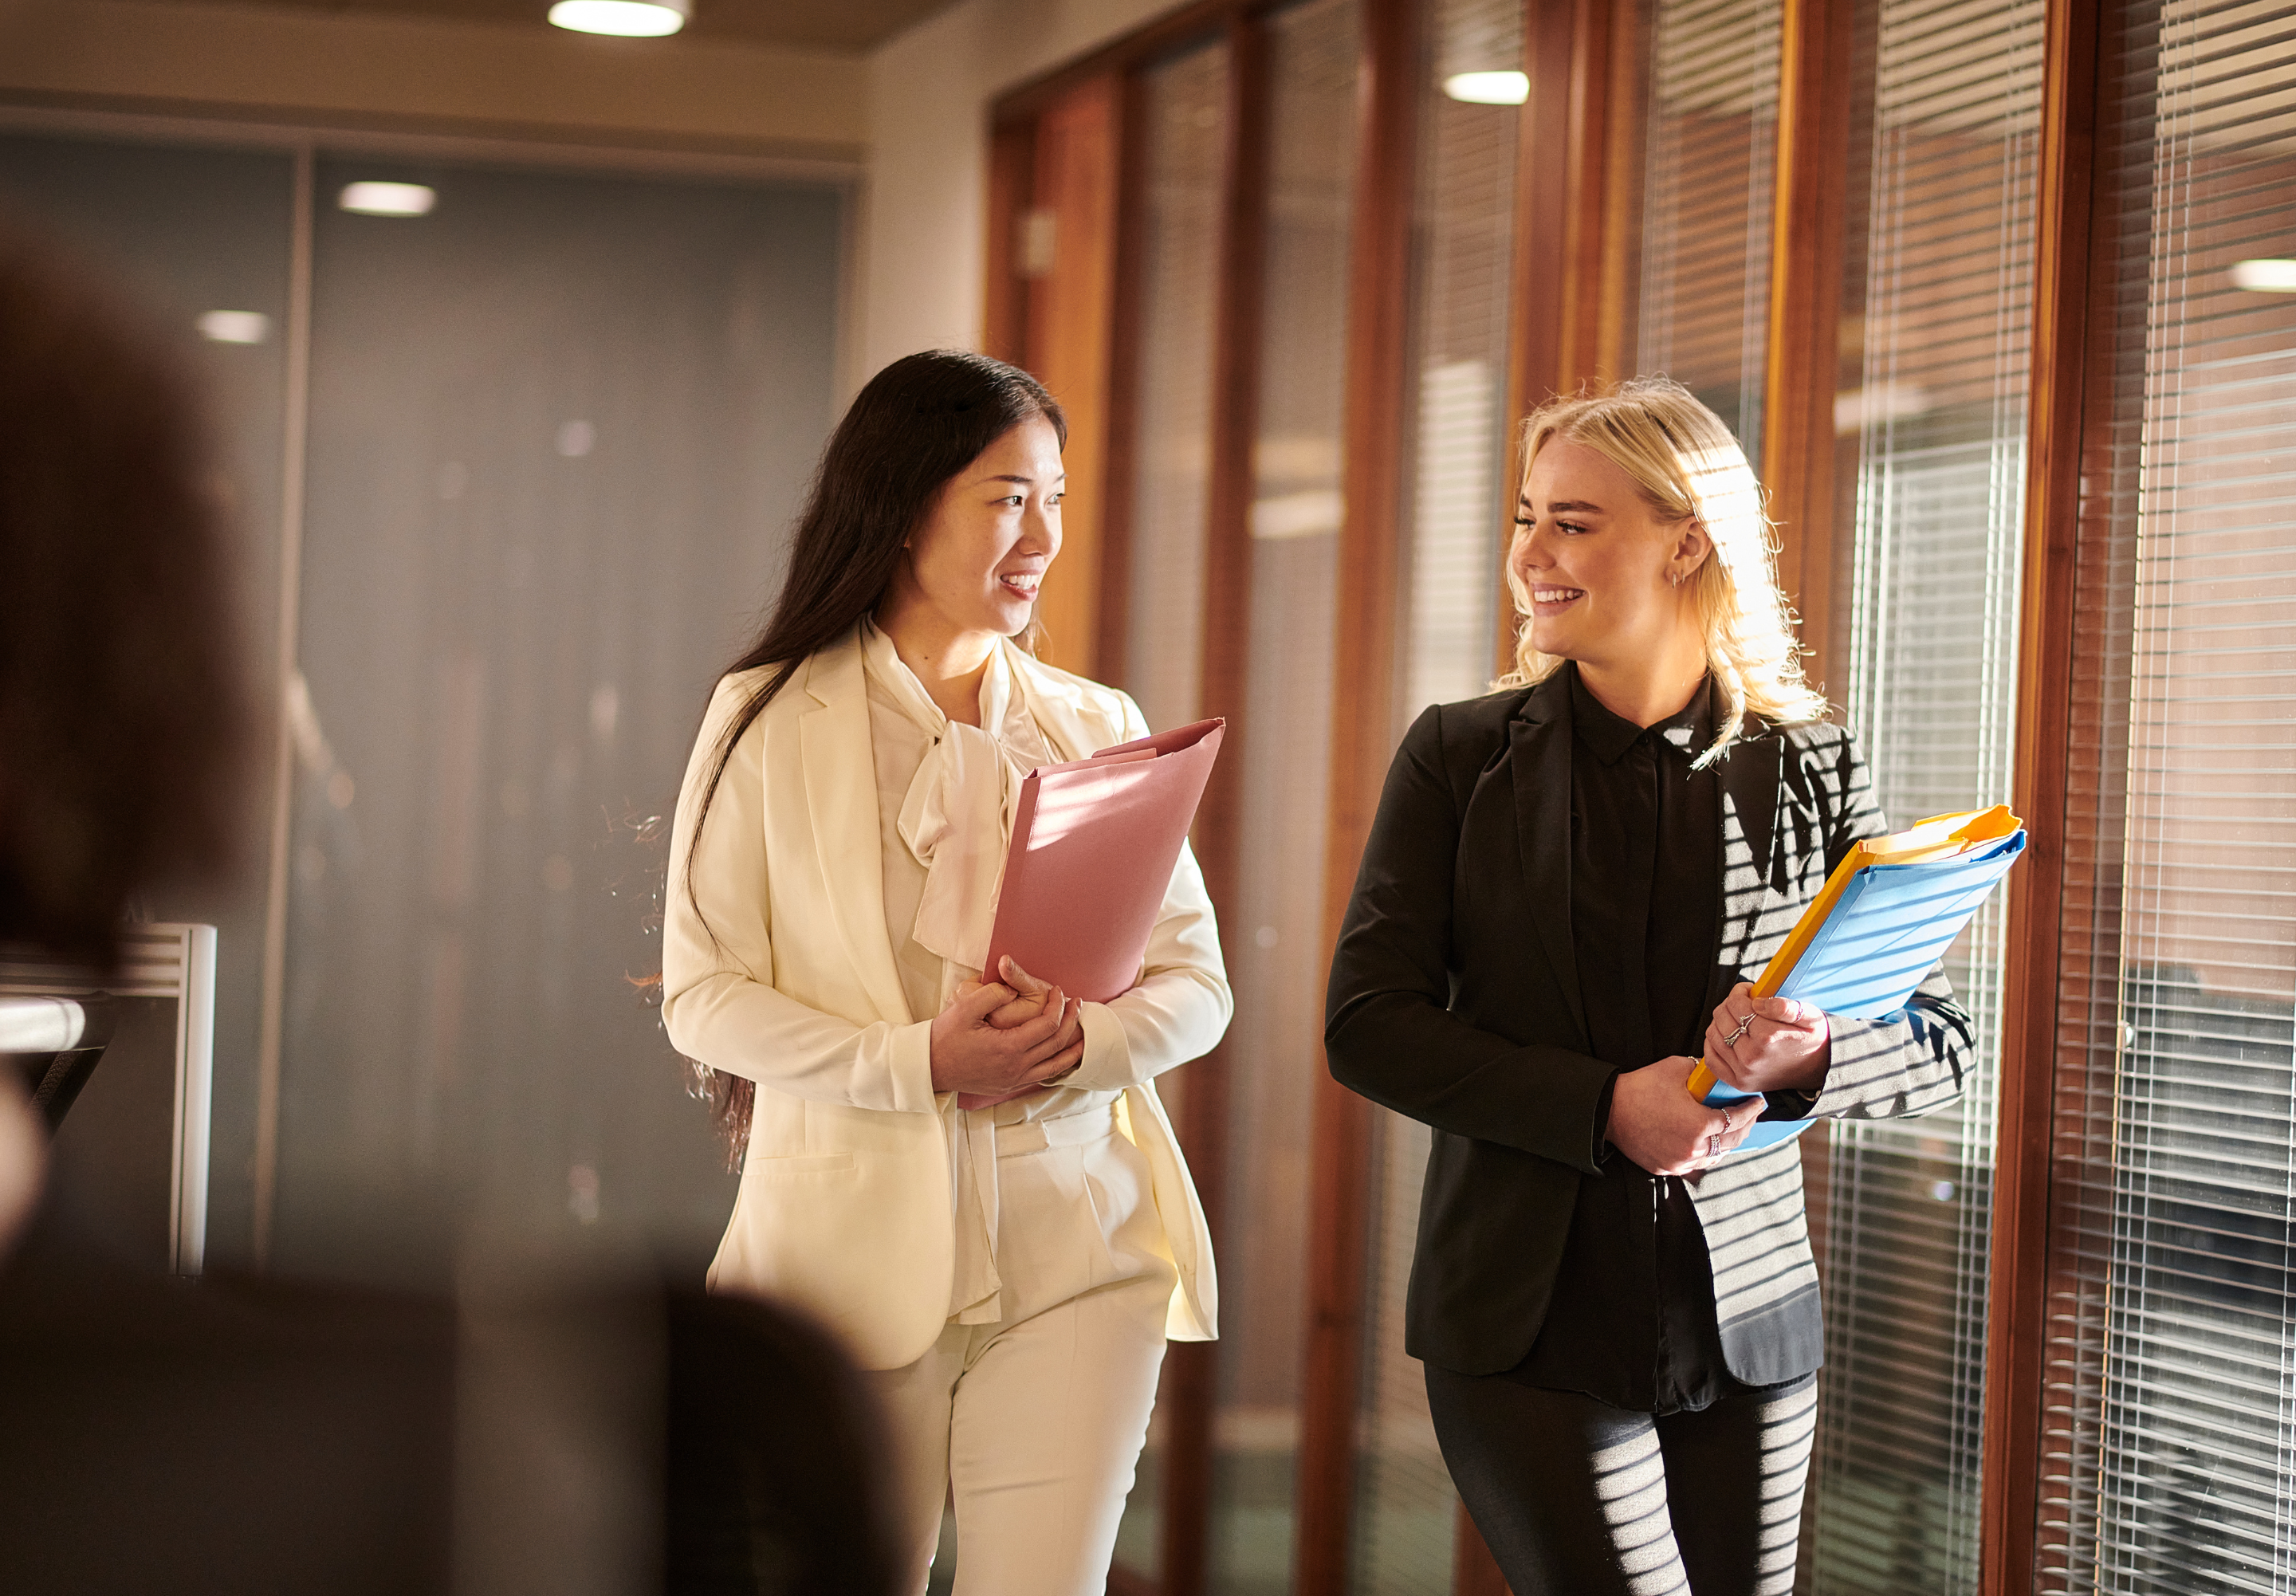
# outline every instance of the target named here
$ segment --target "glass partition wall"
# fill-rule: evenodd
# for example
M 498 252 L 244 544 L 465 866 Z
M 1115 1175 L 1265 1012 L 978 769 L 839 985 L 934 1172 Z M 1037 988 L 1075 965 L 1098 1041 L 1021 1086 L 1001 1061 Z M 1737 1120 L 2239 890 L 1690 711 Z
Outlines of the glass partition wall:
M 1391 439 L 1399 482 L 1391 536 L 1342 503 L 1338 593 L 1392 594 L 1392 675 L 1341 680 L 1332 763 L 1357 759 L 1353 728 L 1474 689 L 1501 611 L 1483 489 L 1505 497 L 1508 413 L 1589 378 L 1667 371 L 1723 413 L 1771 478 L 1823 686 L 1863 740 L 1892 821 L 2015 798 L 2038 846 L 1948 961 L 1981 1031 L 1977 1067 L 1957 1107 L 1921 1120 L 1834 1127 L 1803 1142 L 1831 1337 L 1800 1588 L 1860 1592 L 2049 1590 L 2267 1590 L 2288 1584 L 2290 1118 L 2284 666 L 2265 621 L 2286 577 L 2285 400 L 2290 39 L 2284 5 L 2067 0 L 1649 0 L 1632 7 L 1359 0 L 1369 75 L 1357 126 L 1393 135 L 1381 85 L 1413 83 L 1415 182 L 1365 159 L 1356 204 L 1344 437 Z M 1354 1469 L 1341 1561 L 1329 1559 L 1331 1458 L 1298 1458 L 1301 1590 L 1496 1592 L 1496 1571 L 1469 1535 L 1444 1535 L 1445 1494 L 1397 1327 L 1423 1140 L 1416 1127 L 1373 1115 L 1359 1142 L 1340 1116 L 1313 1146 L 1316 1292 L 1362 1265 L 1357 1297 L 1314 1297 L 1308 1367 L 1349 1336 L 1360 1346 L 1343 1425 L 1316 1387 L 1310 1429 Z M 1263 580 L 1325 591 L 1327 568 L 1281 566 L 1260 544 L 1280 527 L 1309 539 L 1324 512 L 1289 436 L 1254 423 L 1251 631 L 1277 623 Z M 1277 1378 L 1265 1305 L 1297 1296 L 1297 1273 L 1241 1237 L 1227 1255 L 1253 1305 L 1222 1357 L 1226 1442 L 1267 1414 L 1250 1381 Z M 1236 1113 L 1218 1141 L 1240 1169 L 1283 1166 L 1300 1143 L 1269 1125 L 1292 1064 L 1240 1018 Z M 1291 1431 L 1283 1413 L 1262 1425 L 1264 1475 L 1227 1456 L 1226 1547 L 1252 1513 L 1277 1537 L 1283 1512 L 1264 1494 Z M 1296 825 L 1343 844 L 1364 822 L 1361 772 L 1333 769 L 1331 806 L 1306 798 Z M 1275 919 L 1229 914 L 1242 991 L 1292 956 Z M 1237 0 L 1187 13 L 1238 38 L 1283 12 Z M 1299 1236 L 1299 1205 L 1254 1212 L 1239 1183 L 1229 1224 Z M 1252 256 L 1251 289 L 1275 301 L 1295 285 Z M 1462 74 L 1485 74 L 1481 107 L 1441 94 Z M 1498 346 L 1513 369 L 1508 399 L 1480 363 Z M 1301 681 L 1324 669 L 1325 643 L 1300 634 Z M 1177 1566 L 1157 1576 L 1177 1596 L 1210 1587 Z M 1324 860 L 1327 913 L 1347 872 Z
M 2041 4 L 1887 0 L 1862 11 L 1859 67 L 1874 86 L 1853 125 L 1852 215 L 1865 233 L 1843 293 L 1847 375 L 1836 405 L 1836 431 L 1857 446 L 1849 659 L 1835 695 L 1861 741 L 1890 823 L 2010 801 L 2043 15 Z M 1802 1580 L 1818 1592 L 1975 1592 L 1978 1581 L 1980 1466 L 2005 905 L 1997 894 L 1946 959 L 1947 971 L 1977 1025 L 1976 1068 L 1956 1105 L 1923 1118 L 1838 1124 L 1828 1128 L 1824 1290 L 1829 1343 Z
M 1849 648 L 1828 659 L 1826 638 L 1806 638 L 1821 685 L 1860 738 L 1891 823 L 2008 800 L 2013 699 L 2041 7 L 1880 0 L 1839 12 L 1850 36 L 1843 233 L 1840 373 L 1833 408 Z M 1979 1019 L 1981 1065 L 1956 1109 L 1920 1119 L 1821 1126 L 1804 1147 L 1824 1286 L 1829 1346 L 1799 1585 L 1810 1592 L 1974 1590 L 2003 907 L 1997 898 L 1948 960 L 1950 976 Z M 1641 12 L 1639 200 L 1628 211 L 1637 258 L 1628 343 L 1636 369 L 1681 380 L 1733 425 L 1753 460 L 1763 459 L 1784 14 L 1770 0 L 1658 0 Z
M 17 133 L 0 136 L 0 201 L 17 225 L 39 228 L 119 280 L 138 310 L 170 339 L 203 391 L 234 552 L 239 661 L 254 705 L 277 702 L 282 469 L 290 383 L 289 338 L 296 171 L 294 157 L 279 150 L 185 149 L 118 141 Z M 221 1265 L 245 1266 L 255 1259 L 258 1057 L 263 1027 L 266 888 L 260 863 L 269 853 L 271 823 L 266 805 L 247 801 L 235 842 L 246 867 L 215 889 L 165 892 L 146 906 L 154 920 L 214 924 L 217 929 L 217 978 L 207 1256 Z
M 723 1153 L 646 1002 L 668 810 L 709 688 L 777 580 L 788 525 L 832 416 L 843 196 L 824 185 L 604 176 L 443 161 L 168 145 L 119 137 L 0 136 L 0 192 L 20 220 L 62 233 L 180 339 L 207 389 L 242 570 L 239 619 L 253 693 L 290 760 L 283 925 L 266 926 L 272 743 L 262 744 L 236 880 L 208 896 L 151 907 L 220 927 L 209 1256 L 305 1275 L 442 1286 L 475 1232 L 514 1251 L 610 1237 L 694 1264 L 714 1246 L 734 1195 Z M 337 204 L 348 183 L 416 183 L 434 201 L 422 216 L 357 216 Z M 281 936 L 275 1122 L 263 1125 L 266 930 Z M 281 569 L 296 554 L 294 668 L 280 679 Z M 305 494 L 285 500 L 291 415 L 308 417 Z M 296 384 L 297 293 L 308 294 L 308 382 Z
M 1223 912 L 1240 1004 L 1222 1089 L 1224 1319 L 1205 1570 L 1155 1569 L 1172 1592 L 1276 1589 L 1293 1535 L 1292 1496 L 1309 1224 L 1308 1101 L 1322 970 L 1316 923 L 1339 872 L 1324 853 L 1332 700 L 1340 561 L 1341 407 L 1383 402 L 1346 388 L 1349 97 L 1356 20 L 1338 5 L 1236 6 L 1226 37 L 1256 39 L 1256 66 L 1214 43 L 1143 61 L 1137 410 L 1127 664 L 1159 724 L 1236 704 L 1242 752 L 1236 877 Z M 1715 406 L 1759 460 L 1776 366 L 1771 301 L 1790 14 L 1780 0 L 1650 0 L 1594 28 L 1559 7 L 1499 0 L 1430 0 L 1409 9 L 1416 174 L 1406 185 L 1408 259 L 1393 302 L 1403 323 L 1391 737 L 1426 703 L 1473 695 L 1490 680 L 1505 602 L 1498 569 L 1511 495 L 1509 372 L 1560 303 L 1593 307 L 1598 331 L 1571 334 L 1586 370 L 1514 372 L 1519 406 L 1592 376 L 1667 372 Z M 1845 471 L 1836 610 L 1854 611 L 1825 685 L 1865 735 L 1897 818 L 2005 798 L 2021 446 L 2021 318 L 2030 285 L 2038 2 L 1983 11 L 1942 0 L 1874 0 L 1855 10 L 1854 71 L 1826 89 L 1849 102 L 1842 321 L 1817 357 L 1841 364 L 1833 445 Z M 1973 1578 L 1992 1070 L 1956 1115 L 1812 1140 L 1812 1190 L 1824 1200 L 1828 1305 L 1836 1327 L 1804 1589 L 1963 1588 Z M 1345 1584 L 1367 1592 L 1487 1589 L 1488 1564 L 1464 1536 L 1399 1327 L 1427 1138 L 1422 1126 L 1374 1113 L 1365 1150 L 1366 1215 Z M 1218 540 L 1217 435 L 1223 413 L 1250 415 L 1248 601 L 1233 685 L 1195 673 L 1221 651 L 1159 578 L 1223 569 Z M 1204 342 L 1238 288 L 1216 277 L 1218 149 L 1265 165 L 1249 406 L 1221 392 L 1221 351 Z M 1602 237 L 1564 252 L 1576 289 L 1518 278 L 1520 241 L 1544 227 Z M 1998 913 L 1956 954 L 1955 972 L 1991 1027 L 2000 957 Z M 1518 165 L 1528 125 L 1562 131 L 1537 159 L 1568 164 L 1580 216 L 1525 209 L 1550 173 Z M 1144 1550 L 1151 1501 L 1173 1512 L 1152 1467 L 1136 1498 L 1128 1544 Z M 1224 119 L 1260 93 L 1266 149 Z M 1923 1281 L 1921 1313 L 1899 1301 L 1906 1260 Z M 1207 232 L 1192 255 L 1173 241 L 1189 218 Z
M 1670 376 L 1688 387 L 1734 430 L 1751 460 L 1760 461 L 1782 32 L 1779 0 L 1651 0 L 1638 19 L 1647 43 L 1638 60 L 1644 79 L 1637 249 L 1632 374 Z
M 1232 62 L 1227 44 L 1215 40 L 1148 68 L 1140 82 L 1139 309 L 1139 342 L 1133 451 L 1132 538 L 1122 681 L 1152 728 L 1179 726 L 1203 716 L 1204 592 L 1207 568 L 1219 257 L 1206 242 L 1219 236 Z M 1117 1567 L 1140 1580 L 1152 1580 L 1158 1567 L 1168 1404 L 1159 1404 L 1119 1533 Z M 1170 1113 L 1180 1116 L 1188 1071 L 1160 1085 Z
M 660 1232 L 684 1252 L 714 1248 L 733 1191 L 704 1116 L 673 1093 L 680 1068 L 632 980 L 659 969 L 654 889 L 667 859 L 660 832 L 710 686 L 779 577 L 790 519 L 831 421 L 840 199 L 828 192 L 403 165 L 348 157 L 317 162 L 310 429 L 282 1087 L 277 1260 L 306 1273 L 339 1267 L 347 1246 L 430 1266 L 442 1238 L 476 1221 L 520 1236 L 602 1224 Z M 354 215 L 331 201 L 351 181 L 422 181 L 437 199 L 419 219 Z
M 2106 42 L 2093 307 L 2105 331 L 2080 488 L 2074 720 L 2068 731 L 2069 904 L 2051 1155 L 2080 1177 L 2062 1187 L 2052 1246 L 2037 1590 L 2203 1595 L 2286 1590 L 2296 1569 L 2296 642 L 2286 616 L 2296 590 L 2296 500 L 2290 472 L 2296 431 L 2296 120 L 2285 105 L 2296 49 L 2285 7 L 2167 2 L 2130 5 Z
M 1231 1110 L 1214 1492 L 1211 1591 L 1240 1596 L 1279 1596 L 1289 1588 L 1308 1224 L 1309 1104 L 1322 1059 L 1324 857 L 1329 799 L 1336 593 L 1358 18 L 1352 0 L 1310 0 L 1269 16 L 1267 209 L 1250 532 L 1237 880 L 1222 929 L 1238 1006 L 1226 1044 Z
M 1513 0 L 1443 0 L 1423 8 L 1416 47 L 1418 162 L 1414 185 L 1405 436 L 1409 441 L 1405 486 L 1397 736 L 1426 705 L 1476 697 L 1494 675 L 1492 642 L 1507 601 L 1499 569 L 1512 513 L 1512 429 L 1507 403 L 1510 272 L 1521 112 L 1509 94 L 1483 87 L 1522 61 L 1522 9 Z M 1440 1596 L 1452 1589 L 1458 1500 L 1436 1445 L 1420 1364 L 1403 1351 L 1403 1314 L 1431 1134 L 1423 1123 L 1374 1109 L 1369 1164 L 1371 1191 L 1365 1332 L 1349 1588 L 1388 1596 Z

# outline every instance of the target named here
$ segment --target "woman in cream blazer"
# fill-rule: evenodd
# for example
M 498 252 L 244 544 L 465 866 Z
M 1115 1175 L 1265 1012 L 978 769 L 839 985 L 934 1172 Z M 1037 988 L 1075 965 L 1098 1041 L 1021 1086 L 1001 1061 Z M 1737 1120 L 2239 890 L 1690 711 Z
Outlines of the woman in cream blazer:
M 1037 662 L 1009 636 L 1029 626 L 1036 586 L 1059 547 L 1061 411 L 1026 372 L 976 356 L 937 352 L 897 362 L 865 387 L 829 444 L 775 616 L 757 645 L 717 686 L 678 803 L 665 923 L 663 1021 L 678 1049 L 715 1074 L 720 1110 L 747 1142 L 736 1205 L 709 1276 L 712 1289 L 775 1296 L 810 1309 L 840 1333 L 882 1395 L 904 1459 L 904 1526 L 921 1587 L 947 1495 L 956 1502 L 959 1591 L 1060 1596 L 1101 1589 L 1144 1431 L 1165 1339 L 1212 1338 L 1218 1297 L 1208 1231 L 1152 1077 L 1216 1044 L 1232 1010 L 1211 908 L 1192 855 L 1181 855 L 1134 988 L 1107 1003 L 1075 1003 L 1012 966 L 980 984 L 996 884 L 1021 773 L 1147 734 L 1128 697 Z

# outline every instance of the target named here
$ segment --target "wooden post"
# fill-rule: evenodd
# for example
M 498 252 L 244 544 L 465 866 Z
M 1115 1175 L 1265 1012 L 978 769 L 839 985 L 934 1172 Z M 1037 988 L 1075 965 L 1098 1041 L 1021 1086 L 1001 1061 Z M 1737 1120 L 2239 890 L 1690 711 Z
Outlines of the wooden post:
M 1036 613 L 1047 635 L 1041 654 L 1051 663 L 1087 675 L 1098 665 L 1098 632 L 1107 479 L 1121 125 L 1121 79 L 1112 72 L 1079 84 L 1046 107 L 1036 120 L 1031 219 L 1023 228 L 1039 256 L 1019 262 L 1029 281 L 1025 308 L 1027 364 L 1067 412 L 1069 432 L 1064 458 L 1068 477 L 1062 554 L 1046 575 Z
M 2025 1596 L 2033 1589 L 2046 1369 L 2050 1131 L 2054 1085 L 2074 633 L 2075 551 L 2081 504 L 2080 464 L 2088 404 L 2093 213 L 2097 161 L 2098 6 L 2091 0 L 2050 0 L 2046 19 L 2030 393 L 2013 806 L 2030 829 L 2027 860 L 2008 884 L 2001 1084 L 1989 1285 L 1980 1518 L 1980 1587 L 1987 1596 Z
M 1839 379 L 1839 331 L 1850 110 L 1851 14 L 1832 0 L 1784 0 L 1766 363 L 1759 473 L 1781 529 L 1780 584 L 1799 610 L 1813 682 L 1832 681 L 1831 600 L 1835 549 L 1833 402 Z

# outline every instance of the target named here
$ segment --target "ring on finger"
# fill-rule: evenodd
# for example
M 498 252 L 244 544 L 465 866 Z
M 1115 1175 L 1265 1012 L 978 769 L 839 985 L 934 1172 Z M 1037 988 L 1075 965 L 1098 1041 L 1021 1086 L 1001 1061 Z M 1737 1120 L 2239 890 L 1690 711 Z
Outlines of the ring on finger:
M 1755 1019 L 1755 1015 L 1751 1010 L 1723 1039 L 1725 1044 L 1734 1044 L 1744 1038 Z

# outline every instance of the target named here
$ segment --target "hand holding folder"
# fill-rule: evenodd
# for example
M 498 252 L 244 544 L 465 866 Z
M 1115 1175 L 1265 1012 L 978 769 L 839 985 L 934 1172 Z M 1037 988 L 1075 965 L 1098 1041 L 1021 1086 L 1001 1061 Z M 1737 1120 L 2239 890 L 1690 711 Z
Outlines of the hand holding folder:
M 1038 768 L 1023 780 L 983 977 L 992 980 L 1007 955 L 1030 974 L 1083 1001 L 1105 1003 L 1135 986 L 1176 863 L 1224 737 L 1224 719 L 1210 719 L 1099 751 L 1088 759 Z
M 2021 823 L 2005 805 L 1988 809 L 1931 817 L 1905 832 L 1859 841 L 1844 858 L 1752 986 L 1753 996 L 1796 998 L 1828 1013 L 1852 1018 L 1879 1018 L 1900 1008 L 2021 854 L 2027 839 Z M 1710 1107 L 1751 1096 L 1721 1082 L 1703 1060 L 1689 1076 L 1689 1092 Z M 1805 1121 L 1759 1121 L 1740 1149 L 1770 1146 L 1808 1128 Z

